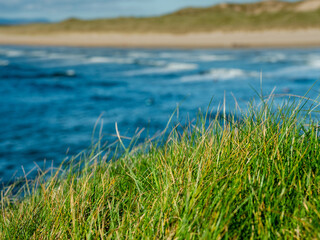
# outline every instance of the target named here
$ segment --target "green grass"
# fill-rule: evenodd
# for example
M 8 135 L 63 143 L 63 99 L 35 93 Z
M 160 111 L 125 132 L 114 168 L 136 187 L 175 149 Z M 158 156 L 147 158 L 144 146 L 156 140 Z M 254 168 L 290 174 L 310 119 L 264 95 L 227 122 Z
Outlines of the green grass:
M 320 28 L 320 9 L 315 9 L 311 11 L 303 12 L 296 10 L 300 3 L 276 2 L 270 4 L 270 2 L 262 2 L 251 4 L 239 4 L 219 5 L 214 7 L 204 8 L 192 8 L 184 9 L 174 13 L 158 17 L 140 18 L 125 18 L 107 19 L 87 20 L 71 19 L 59 23 L 51 24 L 33 24 L 25 26 L 1 27 L 0 31 L 10 33 L 39 34 L 74 32 L 109 32 L 132 33 L 144 33 L 148 32 L 165 33 L 175 33 L 179 34 L 191 32 L 228 31 L 243 30 L 287 29 Z
M 218 116 L 224 116 L 223 112 L 215 118 L 211 119 L 206 114 L 187 126 L 176 125 L 165 139 L 164 144 L 160 145 L 152 141 L 136 147 L 132 146 L 116 161 L 108 163 L 98 143 L 82 160 L 82 171 L 75 165 L 60 171 L 50 179 L 43 177 L 31 182 L 22 189 L 25 198 L 18 198 L 22 193 L 13 194 L 10 189 L 2 193 L 0 227 L 0 239 L 7 239 L 320 239 L 320 156 L 319 127 L 317 122 L 310 119 L 310 111 L 303 111 L 304 102 L 294 104 L 288 103 L 276 108 L 272 107 L 272 102 L 265 101 L 257 107 L 251 106 L 248 111 L 241 113 L 237 118 L 230 116 L 221 120 Z M 125 147 L 121 141 L 118 147 Z

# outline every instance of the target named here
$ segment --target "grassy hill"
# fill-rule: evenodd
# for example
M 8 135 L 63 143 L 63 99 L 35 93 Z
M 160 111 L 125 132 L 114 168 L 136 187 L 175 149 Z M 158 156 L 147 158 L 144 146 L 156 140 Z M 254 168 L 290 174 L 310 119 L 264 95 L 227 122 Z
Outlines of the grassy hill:
M 25 26 L 19 26 L 1 27 L 0 31 L 15 33 L 25 33 L 29 34 L 40 33 L 79 32 L 119 32 L 144 33 L 149 32 L 172 33 L 202 32 L 217 31 L 252 30 L 279 29 L 293 29 L 320 28 L 320 1 L 316 0 L 307 0 L 293 3 L 277 1 L 266 1 L 248 4 L 222 4 L 206 8 L 187 8 L 173 13 L 158 17 L 140 18 L 126 18 L 104 19 L 89 20 L 71 19 L 59 23 L 49 24 L 32 24 Z

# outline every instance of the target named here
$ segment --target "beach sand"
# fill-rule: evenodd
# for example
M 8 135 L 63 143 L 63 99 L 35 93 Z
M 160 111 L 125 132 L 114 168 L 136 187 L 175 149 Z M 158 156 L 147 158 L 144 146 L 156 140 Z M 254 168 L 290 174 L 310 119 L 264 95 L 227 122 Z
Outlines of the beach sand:
M 152 33 L 135 34 L 117 33 L 66 33 L 42 35 L 19 35 L 0 32 L 0 44 L 5 45 L 25 45 L 48 46 L 75 46 L 98 47 L 102 46 L 107 47 L 126 47 L 149 48 L 207 48 L 220 47 L 224 48 L 259 47 L 309 47 L 320 46 L 320 29 L 309 29 L 305 30 L 278 30 L 256 31 L 217 32 L 205 33 L 172 34 Z

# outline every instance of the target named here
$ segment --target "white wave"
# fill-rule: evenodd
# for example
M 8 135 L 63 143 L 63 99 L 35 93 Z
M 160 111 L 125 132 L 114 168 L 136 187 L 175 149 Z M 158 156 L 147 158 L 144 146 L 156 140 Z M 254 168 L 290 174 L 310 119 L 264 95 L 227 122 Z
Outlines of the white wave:
M 48 53 L 44 51 L 32 51 L 30 54 L 31 56 L 36 57 L 47 57 L 48 55 Z
M 320 68 L 320 59 L 317 60 L 312 62 L 311 65 L 311 66 L 315 67 Z
M 198 65 L 197 64 L 181 63 L 170 63 L 169 65 L 168 63 L 167 69 L 170 70 L 176 71 L 187 70 L 193 70 L 198 68 Z
M 161 58 L 168 59 L 177 59 L 186 61 L 190 62 L 191 61 L 197 62 L 195 61 L 203 62 L 222 61 L 226 61 L 234 59 L 234 57 L 226 55 L 222 55 L 206 54 L 199 54 L 189 53 L 191 54 L 185 53 L 162 53 L 158 56 Z
M 282 79 L 289 78 L 289 79 L 296 78 L 312 78 L 319 79 L 320 73 L 320 66 L 316 67 L 317 66 L 304 65 L 298 66 L 288 67 L 284 68 L 268 73 L 268 76 L 274 78 L 284 78 Z
M 183 82 L 187 82 L 208 81 L 217 81 L 222 80 L 241 79 L 245 78 L 258 77 L 260 73 L 253 71 L 246 71 L 239 69 L 212 69 L 207 73 L 188 76 L 182 77 L 181 80 Z
M 176 58 L 181 59 L 187 58 L 191 55 L 190 54 L 184 53 L 178 53 L 162 52 L 164 53 L 160 53 L 158 57 L 161 58 L 174 59 L 178 59 Z
M 66 71 L 66 75 L 70 77 L 77 75 L 76 74 L 75 70 L 71 69 L 70 69 Z
M 14 50 L 4 49 L 0 49 L 0 54 L 5 56 L 8 57 L 17 57 L 24 56 L 29 57 L 27 56 L 36 57 L 45 57 L 47 58 L 51 56 L 47 53 L 47 52 L 39 50 L 31 51 L 26 51 Z M 52 54 L 52 57 L 54 57 L 54 54 Z
M 195 60 L 204 62 L 221 61 L 226 61 L 233 60 L 234 58 L 230 56 L 224 55 L 200 55 L 196 57 L 195 56 Z
M 318 54 L 310 54 L 306 55 L 296 55 L 291 57 L 290 60 L 295 59 L 293 60 L 298 62 L 295 65 L 282 68 L 276 70 L 269 73 L 269 76 L 275 78 L 273 77 L 282 78 L 311 78 L 318 79 L 320 75 L 320 55 Z
M 45 57 L 49 59 L 67 59 L 65 60 L 74 59 L 78 59 L 80 60 L 85 58 L 85 56 L 84 55 L 76 54 L 70 54 L 54 53 L 48 53 L 48 54 L 43 57 Z
M 139 58 L 137 59 L 142 58 L 148 58 L 152 57 L 152 54 L 144 52 L 130 52 L 129 51 L 128 56 L 134 58 Z
M 167 62 L 166 61 L 150 60 L 135 60 L 134 62 L 139 65 L 144 66 L 148 66 L 159 67 L 166 66 L 167 64 Z
M 0 66 L 8 66 L 10 62 L 7 60 L 0 60 Z
M 96 56 L 98 57 L 92 57 L 88 59 L 88 63 L 94 63 L 92 64 L 99 63 L 109 63 L 126 64 L 130 64 L 134 63 L 134 60 L 130 58 L 116 58 L 104 57 L 100 57 Z
M 198 68 L 198 65 L 196 64 L 182 63 L 169 63 L 163 67 L 155 68 L 149 68 L 141 70 L 133 71 L 126 72 L 125 75 L 133 76 L 134 75 L 141 75 L 160 74 L 164 74 L 178 72 L 194 70 Z
M 24 55 L 24 52 L 22 51 L 14 50 L 0 49 L 0 54 L 5 56 L 8 57 L 19 57 Z
M 320 68 L 320 56 L 318 55 L 316 56 L 311 56 L 308 60 L 308 65 L 315 68 Z
M 88 62 L 91 63 L 108 63 L 112 62 L 111 59 L 112 58 L 102 57 L 92 57 L 88 59 Z
M 269 54 L 262 56 L 257 57 L 253 59 L 254 62 L 263 63 L 276 63 L 280 62 L 285 61 L 289 58 L 284 54 L 280 53 L 271 53 L 273 54 Z

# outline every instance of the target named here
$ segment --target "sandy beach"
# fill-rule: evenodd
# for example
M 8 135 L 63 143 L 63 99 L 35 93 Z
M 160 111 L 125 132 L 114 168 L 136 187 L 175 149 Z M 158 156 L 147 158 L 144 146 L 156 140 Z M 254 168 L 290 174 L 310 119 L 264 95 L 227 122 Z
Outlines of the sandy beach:
M 23 35 L 11 34 L 0 32 L 0 44 L 7 45 L 22 45 L 63 46 L 110 47 L 117 47 L 158 48 L 204 48 L 221 47 L 226 48 L 249 47 L 311 47 L 320 46 L 320 29 L 310 29 L 306 30 L 279 30 L 257 31 L 220 32 L 202 33 L 174 34 L 150 33 L 137 34 L 115 33 L 64 33 L 43 35 Z

